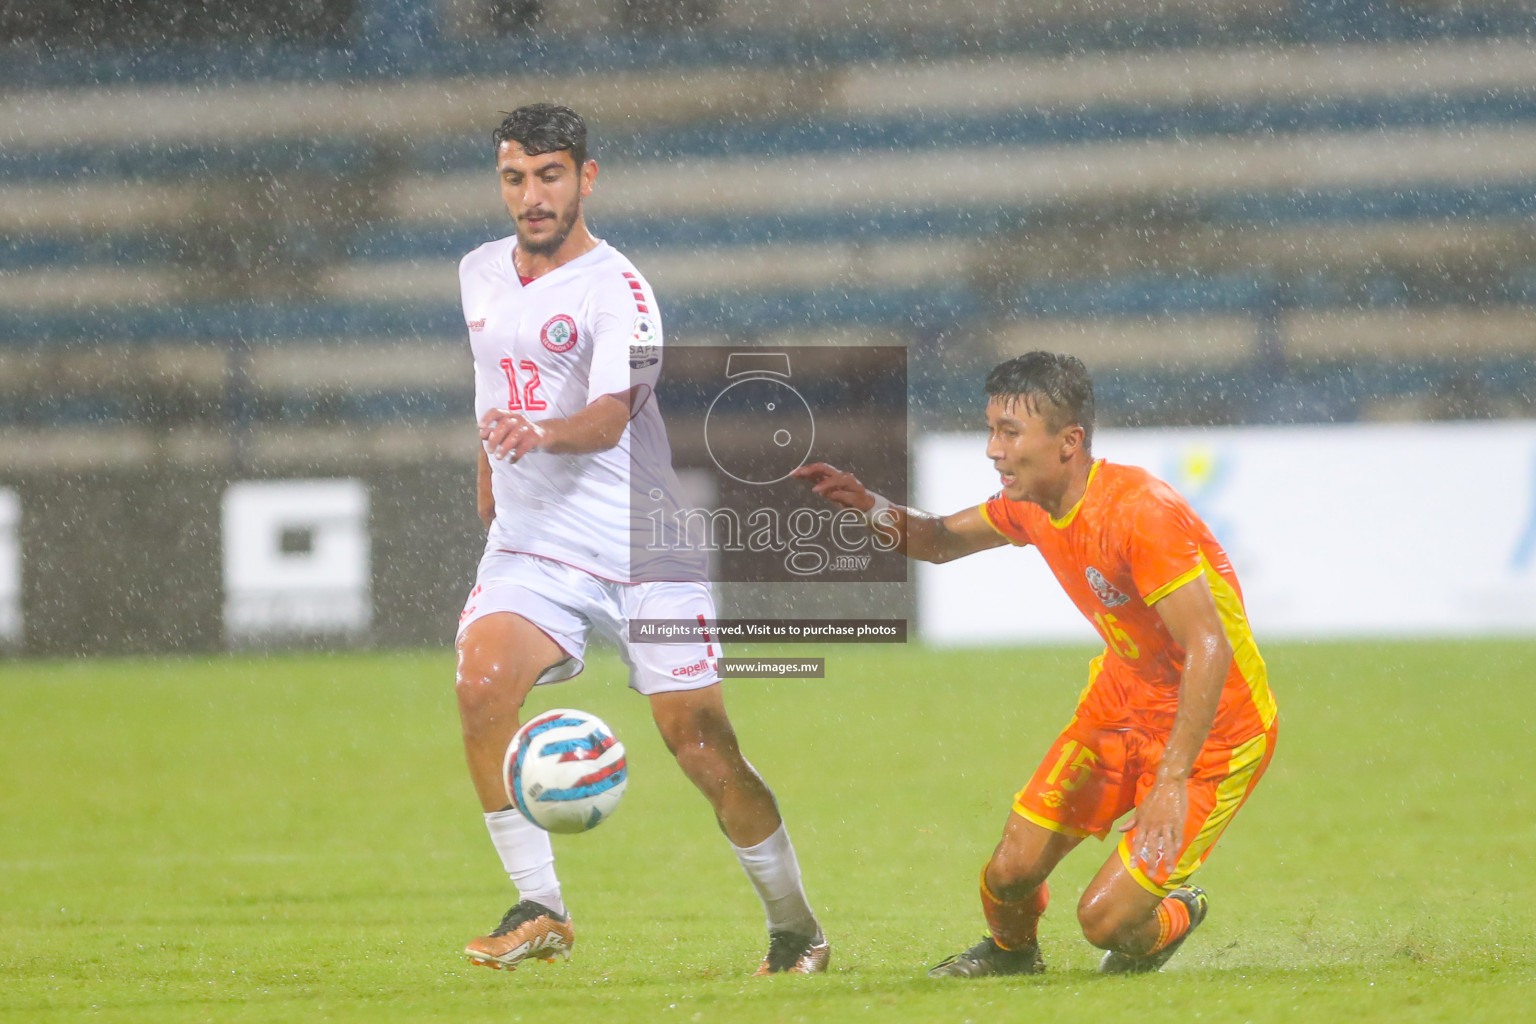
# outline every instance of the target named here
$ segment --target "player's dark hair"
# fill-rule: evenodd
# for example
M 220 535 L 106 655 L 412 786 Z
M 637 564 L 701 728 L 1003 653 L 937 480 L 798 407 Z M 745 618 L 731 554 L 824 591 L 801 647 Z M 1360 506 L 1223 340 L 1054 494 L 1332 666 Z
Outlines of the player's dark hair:
M 586 125 L 581 116 L 568 107 L 546 103 L 524 105 L 505 115 L 504 119 L 493 133 L 493 144 L 497 150 L 505 142 L 517 142 L 529 156 L 569 150 L 578 172 L 588 160 Z
M 1083 362 L 1072 355 L 1033 351 L 998 364 L 987 376 L 984 387 L 987 397 L 1022 401 L 1027 409 L 1042 416 L 1048 429 L 1054 432 L 1074 423 L 1084 430 L 1084 449 L 1090 450 L 1094 425 L 1095 407 L 1091 375 Z

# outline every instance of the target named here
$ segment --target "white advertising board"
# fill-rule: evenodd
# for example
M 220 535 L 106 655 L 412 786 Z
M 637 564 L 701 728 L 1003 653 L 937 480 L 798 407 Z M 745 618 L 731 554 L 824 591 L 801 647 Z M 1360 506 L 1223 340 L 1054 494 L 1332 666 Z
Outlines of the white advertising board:
M 231 485 L 224 494 L 222 506 L 225 633 L 232 642 L 278 637 L 347 635 L 368 630 L 372 619 L 367 490 L 362 481 L 351 479 L 248 481 Z
M 1095 435 L 1094 455 L 1145 467 L 1183 492 L 1226 549 L 1237 571 L 1256 635 L 1303 638 L 1536 634 L 1536 421 L 1494 423 L 1107 430 Z M 1093 641 L 1096 635 L 1063 595 L 1037 553 L 1027 548 L 988 551 L 945 565 L 918 565 L 918 636 L 932 643 Z M 947 513 L 985 500 L 999 488 L 981 434 L 934 434 L 919 439 L 915 458 L 916 503 L 928 512 Z
M 0 644 L 9 645 L 19 644 L 23 638 L 22 585 L 22 562 L 20 538 L 21 502 L 17 491 L 10 488 L 0 488 Z

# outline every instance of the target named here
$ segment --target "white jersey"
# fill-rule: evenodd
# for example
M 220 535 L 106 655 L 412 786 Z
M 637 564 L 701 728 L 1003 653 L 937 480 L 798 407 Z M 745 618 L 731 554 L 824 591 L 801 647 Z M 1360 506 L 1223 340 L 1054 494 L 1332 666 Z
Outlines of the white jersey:
M 703 578 L 671 567 L 660 575 L 651 563 L 631 564 L 632 535 L 644 549 L 651 522 L 645 514 L 661 505 L 670 514 L 678 490 L 665 430 L 653 391 L 660 372 L 662 329 L 653 292 L 628 259 L 606 243 L 524 285 L 513 264 L 514 236 L 485 243 L 460 262 L 461 299 L 473 353 L 476 419 L 492 408 L 520 411 L 532 421 L 573 416 L 599 397 L 634 391 L 631 419 L 616 447 L 596 453 L 563 456 L 536 450 L 516 463 L 490 459 L 495 515 L 486 548 L 532 554 L 562 562 L 608 580 Z

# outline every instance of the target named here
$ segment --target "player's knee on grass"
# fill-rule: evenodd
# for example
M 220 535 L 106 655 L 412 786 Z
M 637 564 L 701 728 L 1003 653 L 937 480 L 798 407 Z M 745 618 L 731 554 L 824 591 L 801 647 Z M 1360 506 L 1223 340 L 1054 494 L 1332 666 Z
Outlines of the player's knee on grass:
M 1016 848 L 1005 835 L 994 852 L 985 869 L 985 878 L 988 889 L 1000 900 L 1013 901 L 1025 898 L 1047 879 L 1049 870 L 1041 866 L 1031 852 Z
M 1107 893 L 1090 888 L 1080 899 L 1077 910 L 1079 923 L 1085 938 L 1091 945 L 1101 949 L 1115 949 L 1124 952 L 1138 952 L 1138 935 L 1150 917 L 1155 914 L 1155 903 L 1150 908 L 1142 905 L 1129 906 L 1114 900 Z
M 996 853 L 988 864 L 985 876 L 988 889 L 999 899 L 1005 901 L 1016 901 L 1029 896 L 1046 878 L 1045 873 L 1038 871 L 1034 865 L 1007 859 L 999 860 Z

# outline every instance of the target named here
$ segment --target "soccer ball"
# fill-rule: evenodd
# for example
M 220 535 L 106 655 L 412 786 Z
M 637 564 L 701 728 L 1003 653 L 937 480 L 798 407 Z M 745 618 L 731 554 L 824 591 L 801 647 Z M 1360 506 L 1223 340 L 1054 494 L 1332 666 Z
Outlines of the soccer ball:
M 575 833 L 590 830 L 614 812 L 628 783 L 625 750 L 608 726 L 590 713 L 569 709 L 555 709 L 538 714 L 524 724 L 513 737 L 504 760 L 503 779 L 510 800 L 529 821 L 550 832 Z

